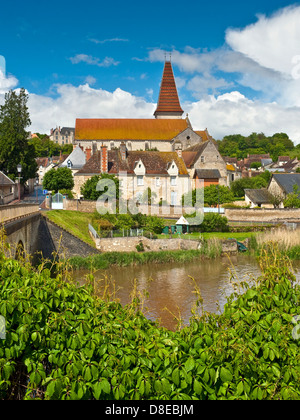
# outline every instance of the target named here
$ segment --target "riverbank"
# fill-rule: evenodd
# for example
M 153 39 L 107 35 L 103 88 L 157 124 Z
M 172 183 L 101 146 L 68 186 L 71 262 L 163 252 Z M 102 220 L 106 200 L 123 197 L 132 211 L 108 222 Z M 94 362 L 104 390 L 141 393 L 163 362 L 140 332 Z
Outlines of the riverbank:
M 221 255 L 220 249 L 211 245 L 209 248 L 208 245 L 205 249 L 195 250 L 166 251 L 152 252 L 108 252 L 95 255 L 90 255 L 86 257 L 75 257 L 71 258 L 66 262 L 74 269 L 106 269 L 112 266 L 118 266 L 122 267 L 146 264 L 157 264 L 177 262 L 189 262 L 205 258 L 215 258 Z

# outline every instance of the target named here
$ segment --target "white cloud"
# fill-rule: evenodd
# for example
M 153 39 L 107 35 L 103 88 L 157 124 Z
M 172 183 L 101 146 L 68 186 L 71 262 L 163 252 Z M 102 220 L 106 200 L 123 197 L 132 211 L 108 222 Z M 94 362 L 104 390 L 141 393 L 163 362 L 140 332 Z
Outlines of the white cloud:
M 147 103 L 144 99 L 135 96 L 118 88 L 114 92 L 110 92 L 100 89 L 95 89 L 86 84 L 77 87 L 70 85 L 57 85 L 52 89 L 56 89 L 57 98 L 53 98 L 32 94 L 29 95 L 29 100 L 28 105 L 31 117 L 32 123 L 31 131 L 36 131 L 44 133 L 49 133 L 51 128 L 57 125 L 64 126 L 75 126 L 75 122 L 76 118 L 134 118 L 151 118 L 155 109 L 155 105 L 151 103 Z
M 121 38 L 117 38 L 117 37 L 115 38 L 100 40 L 93 38 L 91 38 L 88 40 L 96 44 L 103 44 L 113 42 L 129 42 L 129 40 L 127 39 Z
M 85 82 L 89 85 L 92 85 L 96 83 L 97 81 L 98 80 L 94 77 L 90 75 L 89 75 L 85 78 Z
M 275 103 L 263 103 L 260 101 L 253 101 L 248 99 L 239 92 L 235 91 L 217 97 L 211 96 L 196 102 L 184 105 L 184 109 L 188 113 L 194 129 L 199 129 L 208 128 L 209 132 L 217 139 L 222 139 L 225 135 L 236 134 L 248 135 L 253 132 L 262 132 L 268 135 L 272 135 L 277 132 L 284 132 L 288 134 L 292 140 L 299 144 L 300 140 L 300 127 L 298 123 L 300 119 L 300 107 L 284 107 Z
M 291 6 L 280 10 L 274 14 L 269 18 L 263 15 L 258 16 L 257 22 L 242 29 L 228 29 L 226 35 L 226 40 L 233 50 L 240 52 L 255 61 L 263 67 L 278 71 L 286 75 L 291 76 L 292 71 L 294 64 L 292 63 L 293 57 L 300 54 L 300 47 L 299 43 L 300 35 L 300 6 Z
M 95 65 L 99 67 L 105 67 L 116 66 L 120 63 L 111 58 L 112 57 L 105 57 L 101 62 L 98 57 L 94 57 L 90 55 L 82 54 L 77 54 L 76 56 L 72 57 L 70 57 L 70 62 L 71 60 L 72 64 L 77 64 L 81 62 L 85 62 L 87 64 L 91 65 Z
M 6 76 L 4 72 L 3 72 L 0 67 L 0 95 L 4 95 L 7 91 L 16 87 L 18 83 L 18 80 L 12 75 Z

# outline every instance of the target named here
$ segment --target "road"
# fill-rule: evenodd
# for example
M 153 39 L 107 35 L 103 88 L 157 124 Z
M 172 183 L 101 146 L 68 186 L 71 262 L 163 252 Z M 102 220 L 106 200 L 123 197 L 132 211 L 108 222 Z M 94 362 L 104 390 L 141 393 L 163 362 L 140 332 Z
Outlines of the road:
M 21 201 L 21 203 L 37 203 L 37 200 L 40 206 L 45 199 L 45 195 L 43 195 L 43 187 L 41 186 L 35 186 L 35 188 L 33 192 L 29 194 L 24 196 L 24 197 Z

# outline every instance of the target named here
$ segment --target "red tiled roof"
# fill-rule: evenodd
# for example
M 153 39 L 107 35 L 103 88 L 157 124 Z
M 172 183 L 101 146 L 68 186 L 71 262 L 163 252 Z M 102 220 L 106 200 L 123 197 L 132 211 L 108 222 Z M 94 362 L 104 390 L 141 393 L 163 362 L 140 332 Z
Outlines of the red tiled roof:
M 119 172 L 127 172 L 128 174 L 133 173 L 137 162 L 141 159 L 146 169 L 146 174 L 159 174 L 161 175 L 168 174 L 168 165 L 174 160 L 179 170 L 179 175 L 188 175 L 187 169 L 183 159 L 179 158 L 176 152 L 161 152 L 139 151 L 128 151 L 126 155 L 126 159 L 122 160 L 120 152 L 118 149 L 108 150 L 108 173 L 113 174 L 119 174 Z M 100 164 L 101 156 L 101 152 L 97 151 L 79 171 L 74 176 L 85 175 L 101 174 Z
M 171 62 L 167 61 L 165 63 L 161 84 L 158 102 L 158 104 L 154 115 L 157 115 L 157 113 L 177 113 L 181 115 L 184 113 L 180 105 L 176 85 L 172 68 Z
M 76 119 L 75 138 L 77 140 L 146 140 L 171 140 L 183 131 L 188 127 L 188 123 L 186 119 Z

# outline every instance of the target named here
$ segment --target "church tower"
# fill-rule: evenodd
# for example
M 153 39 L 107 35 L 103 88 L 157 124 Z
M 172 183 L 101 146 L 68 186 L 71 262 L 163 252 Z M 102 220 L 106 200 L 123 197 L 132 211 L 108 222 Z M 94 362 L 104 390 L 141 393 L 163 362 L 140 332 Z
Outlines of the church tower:
M 181 108 L 178 95 L 174 76 L 171 61 L 165 61 L 164 69 L 161 84 L 158 102 L 157 107 L 154 113 L 155 119 L 180 119 L 184 111 Z

